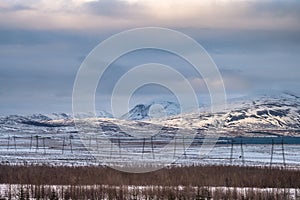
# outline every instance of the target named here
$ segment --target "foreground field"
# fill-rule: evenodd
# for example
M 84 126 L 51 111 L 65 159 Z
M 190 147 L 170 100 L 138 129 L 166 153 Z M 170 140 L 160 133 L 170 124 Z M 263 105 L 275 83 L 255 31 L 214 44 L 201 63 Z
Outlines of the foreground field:
M 203 187 L 199 186 L 195 187 L 189 186 L 131 186 L 114 186 L 92 185 L 81 185 L 77 186 L 65 185 L 36 185 L 0 184 L 0 198 L 9 199 L 45 199 L 56 200 L 61 199 L 65 200 L 74 199 L 121 199 L 119 200 L 130 199 L 134 200 L 141 199 L 149 200 L 148 199 L 194 199 L 198 200 L 207 199 L 254 199 L 252 200 L 261 199 L 266 199 L 270 200 L 274 199 L 295 200 L 300 198 L 300 189 L 286 188 L 251 188 L 229 187 Z
M 62 166 L 58 167 L 44 166 L 17 166 L 0 165 L 1 197 L 22 199 L 20 197 L 35 199 L 144 199 L 199 199 L 209 197 L 216 199 L 295 199 L 299 196 L 300 180 L 300 171 L 281 168 L 253 167 L 223 166 L 203 166 L 175 167 L 165 168 L 151 173 L 135 174 L 131 174 L 117 171 L 107 167 L 72 167 Z
M 35 135 L 25 132 L 23 133 L 14 133 L 4 134 L 0 133 L 0 162 L 3 164 L 34 164 L 79 166 L 94 165 L 104 165 L 112 162 L 120 166 L 132 163 L 136 160 L 143 160 L 149 163 L 154 162 L 159 163 L 158 158 L 163 162 L 174 159 L 177 165 L 217 165 L 236 165 L 259 166 L 285 166 L 293 168 L 300 168 L 300 159 L 299 155 L 300 147 L 300 137 L 264 137 L 220 138 L 216 146 L 204 157 L 200 158 L 199 155 L 202 142 L 202 138 L 196 138 L 193 144 L 184 150 L 184 155 L 175 156 L 176 150 L 176 146 L 167 147 L 163 151 L 158 147 L 168 139 L 162 139 L 152 140 L 148 139 L 144 142 L 142 138 L 138 141 L 132 140 L 128 141 L 128 138 L 116 137 L 110 139 L 116 143 L 113 145 L 108 143 L 99 145 L 96 138 L 86 142 L 88 146 L 84 146 L 81 139 L 75 134 L 61 132 L 55 133 L 44 133 L 39 135 Z M 88 149 L 93 147 L 97 150 L 93 153 L 99 155 L 102 159 L 97 160 Z M 183 146 L 182 142 L 188 138 L 177 140 L 177 146 Z M 162 153 L 168 152 L 168 160 Z M 274 140 L 274 145 L 271 144 Z

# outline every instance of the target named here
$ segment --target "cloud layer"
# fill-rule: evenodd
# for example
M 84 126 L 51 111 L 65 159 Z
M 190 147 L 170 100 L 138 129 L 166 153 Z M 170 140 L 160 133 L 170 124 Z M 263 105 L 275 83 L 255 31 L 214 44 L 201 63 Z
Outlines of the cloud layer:
M 159 3 L 150 0 L 142 1 L 133 1 L 111 0 L 88 1 L 76 0 L 71 1 L 61 0 L 48 1 L 44 0 L 33 1 L 31 0 L 17 1 L 3 0 L 0 5 L 1 14 L 0 21 L 1 26 L 6 27 L 17 27 L 27 29 L 67 29 L 78 30 L 91 29 L 100 30 L 103 28 L 113 28 L 117 29 L 129 27 L 142 26 L 155 26 L 205 28 L 214 28 L 235 29 L 239 28 L 248 29 L 275 29 L 273 30 L 288 29 L 299 30 L 300 27 L 298 21 L 300 14 L 300 5 L 296 0 L 278 1 L 200 1 L 192 0 L 188 1 L 170 0 L 164 0 Z
M 174 29 L 189 35 L 203 45 L 219 67 L 228 93 L 247 93 L 260 90 L 290 90 L 300 94 L 300 65 L 300 2 L 295 0 L 279 1 L 275 0 L 261 1 L 234 1 L 230 0 L 202 1 L 190 0 L 186 1 L 172 0 L 167 0 L 159 2 L 152 0 L 139 1 L 131 0 L 52 0 L 1 0 L 0 5 L 0 102 L 2 113 L 71 111 L 71 94 L 76 73 L 81 63 L 91 50 L 99 43 L 113 34 L 131 28 L 149 26 L 160 26 Z M 99 95 L 108 95 L 117 79 L 132 66 L 149 62 L 156 62 L 170 65 L 185 75 L 199 92 L 205 93 L 206 89 L 202 79 L 195 73 L 187 63 L 171 55 L 153 51 L 146 51 L 139 54 L 132 54 L 115 62 L 99 87 Z

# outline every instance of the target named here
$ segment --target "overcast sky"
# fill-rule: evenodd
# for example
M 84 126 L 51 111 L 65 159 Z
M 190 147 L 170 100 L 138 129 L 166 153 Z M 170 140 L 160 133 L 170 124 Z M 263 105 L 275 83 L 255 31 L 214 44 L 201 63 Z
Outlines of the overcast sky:
M 300 95 L 300 1 L 284 0 L 247 1 L 239 0 L 208 0 L 196 1 L 164 0 L 160 1 L 150 0 L 51 0 L 0 0 L 0 114 L 68 112 L 72 112 L 72 91 L 76 73 L 84 59 L 97 44 L 112 35 L 131 28 L 150 26 L 170 28 L 185 33 L 200 43 L 207 51 L 218 66 L 223 77 L 228 94 L 249 94 L 255 92 L 290 91 Z M 145 50 L 140 52 L 134 52 L 117 60 L 109 70 L 98 88 L 97 105 L 101 110 L 106 106 L 105 95 L 109 94 L 118 78 L 132 66 L 149 62 L 164 63 L 174 67 L 187 77 L 197 89 L 200 94 L 206 92 L 201 79 L 196 77 L 193 70 L 183 61 L 168 53 L 152 50 Z M 149 94 L 163 91 L 145 89 L 142 94 Z

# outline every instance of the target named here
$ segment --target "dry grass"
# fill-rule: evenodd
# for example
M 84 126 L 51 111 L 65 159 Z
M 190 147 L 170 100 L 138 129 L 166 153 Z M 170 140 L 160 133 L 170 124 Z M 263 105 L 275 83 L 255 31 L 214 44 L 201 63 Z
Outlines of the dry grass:
M 295 199 L 295 196 L 291 196 L 287 189 L 275 189 L 278 188 L 300 188 L 300 171 L 280 168 L 254 167 L 222 166 L 202 166 L 174 167 L 166 168 L 153 172 L 141 174 L 131 174 L 122 172 L 106 167 L 73 167 L 61 166 L 57 167 L 45 166 L 18 166 L 0 165 L 0 183 L 5 183 L 9 185 L 0 199 L 48 199 L 52 200 L 63 199 L 124 199 L 206 199 L 270 199 Z M 260 190 L 254 188 L 267 188 L 275 188 L 271 190 Z M 237 188 L 249 187 L 243 190 Z M 217 188 L 214 186 L 221 186 Z
M 267 187 L 276 188 L 300 188 L 300 170 L 289 170 L 281 168 L 255 167 L 221 166 L 200 166 L 174 167 L 166 168 L 152 172 L 140 174 L 131 174 L 119 171 L 106 167 L 94 167 L 90 166 L 84 167 L 75 167 L 59 166 L 55 167 L 49 166 L 36 166 L 32 165 L 26 166 L 18 166 L 0 165 L 0 183 L 16 184 L 53 185 L 110 185 L 115 186 L 130 185 L 147 186 L 151 185 L 168 186 L 214 186 L 237 187 L 256 187 L 263 188 Z

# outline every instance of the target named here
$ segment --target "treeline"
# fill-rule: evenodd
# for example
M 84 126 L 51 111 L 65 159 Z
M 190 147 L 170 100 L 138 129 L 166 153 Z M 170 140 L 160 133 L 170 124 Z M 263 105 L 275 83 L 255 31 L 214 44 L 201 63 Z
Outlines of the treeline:
M 191 186 L 196 187 L 211 186 L 232 187 L 285 188 L 300 188 L 300 171 L 281 168 L 257 167 L 223 166 L 197 166 L 175 167 L 164 168 L 153 172 L 138 174 L 132 174 L 118 171 L 108 167 L 87 166 L 81 167 L 59 166 L 42 166 L 34 165 L 20 166 L 0 165 L 0 183 L 13 184 L 51 185 L 97 185 L 120 186 L 128 185 L 143 186 Z

